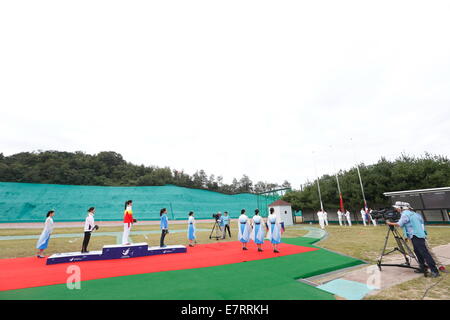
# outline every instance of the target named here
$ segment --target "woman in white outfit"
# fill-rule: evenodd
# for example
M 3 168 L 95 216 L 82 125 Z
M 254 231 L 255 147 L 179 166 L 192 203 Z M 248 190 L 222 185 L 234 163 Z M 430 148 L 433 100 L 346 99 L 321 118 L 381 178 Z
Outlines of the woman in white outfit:
M 245 213 L 245 209 L 241 209 L 241 214 L 238 219 L 238 239 L 242 244 L 242 249 L 244 250 L 248 250 L 247 246 L 246 246 L 249 241 L 250 237 L 250 227 L 249 220 L 246 214 Z
M 272 244 L 273 248 L 273 252 L 278 253 L 279 253 L 278 246 L 279 243 L 281 243 L 281 225 L 277 218 L 277 217 L 274 212 L 274 208 L 270 208 L 270 213 L 267 219 L 268 229 L 267 236 L 270 240 Z
M 258 249 L 258 252 L 263 252 L 262 245 L 264 242 L 265 232 L 265 228 L 263 219 L 259 214 L 259 209 L 255 209 L 255 214 L 251 221 L 252 223 L 252 229 L 250 237 L 257 245 Z
M 54 223 L 53 221 L 54 211 L 52 210 L 47 213 L 43 231 L 42 232 L 37 242 L 36 247 L 39 251 L 38 250 L 37 257 L 40 258 L 44 258 L 43 251 L 48 247 L 49 239 L 54 227 L 53 228 Z
M 195 228 L 195 223 L 194 212 L 192 211 L 189 212 L 188 225 L 188 234 L 189 246 L 192 247 L 193 247 L 195 242 L 196 242 Z

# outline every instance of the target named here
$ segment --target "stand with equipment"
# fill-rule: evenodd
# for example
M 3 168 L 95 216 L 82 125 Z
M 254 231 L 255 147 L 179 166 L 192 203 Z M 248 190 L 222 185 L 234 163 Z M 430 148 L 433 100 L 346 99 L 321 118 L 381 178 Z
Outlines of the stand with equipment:
M 388 226 L 388 231 L 385 240 L 384 246 L 379 259 L 378 260 L 377 265 L 380 271 L 382 270 L 381 266 L 394 266 L 398 267 L 409 268 L 417 270 L 421 270 L 417 267 L 411 266 L 411 259 L 415 260 L 417 263 L 417 259 L 414 253 L 410 248 L 403 237 L 402 237 L 398 231 L 398 229 L 393 226 Z M 383 256 L 389 255 L 389 254 L 394 252 L 398 251 L 402 253 L 405 259 L 405 264 L 383 264 L 382 261 Z M 388 242 L 390 234 L 392 234 L 396 242 L 397 246 L 392 250 L 385 253 Z
M 216 238 L 214 239 L 218 240 L 222 238 L 222 230 L 219 224 L 218 219 L 215 219 L 215 222 L 212 228 L 211 232 L 209 236 L 209 239 Z M 215 234 L 213 237 L 213 233 L 215 232 Z

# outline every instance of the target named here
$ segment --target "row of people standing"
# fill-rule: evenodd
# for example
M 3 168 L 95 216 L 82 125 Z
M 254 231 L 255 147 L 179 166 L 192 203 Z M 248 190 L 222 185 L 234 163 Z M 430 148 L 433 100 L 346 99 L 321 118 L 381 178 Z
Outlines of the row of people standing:
M 342 226 L 346 224 L 346 222 L 348 226 L 352 226 L 351 217 L 351 213 L 347 210 L 344 212 L 339 209 L 338 209 L 337 213 L 339 225 Z M 376 220 L 372 218 L 371 213 L 373 210 L 369 208 L 367 211 L 363 207 L 360 212 L 362 217 L 363 225 L 366 226 L 370 221 L 374 226 L 378 226 Z M 317 215 L 320 227 L 323 229 L 327 226 L 328 226 L 328 215 L 326 211 L 321 209 L 317 212 Z
M 352 226 L 351 217 L 350 213 L 347 209 L 344 214 L 339 208 L 337 212 L 339 223 L 340 226 L 345 225 L 347 221 L 347 225 L 349 226 Z
M 243 244 L 243 249 L 248 250 L 246 246 L 250 239 L 254 241 L 258 247 L 258 251 L 262 251 L 262 246 L 267 230 L 267 236 L 270 240 L 273 246 L 274 252 L 279 252 L 277 246 L 281 241 L 281 225 L 276 219 L 273 208 L 271 208 L 269 216 L 266 223 L 259 214 L 259 210 L 255 209 L 255 216 L 250 220 L 245 214 L 245 209 L 241 210 L 241 215 L 238 220 L 239 226 L 239 231 L 238 238 Z M 56 211 L 52 210 L 47 213 L 43 230 L 37 242 L 36 247 L 39 250 L 36 257 L 44 258 L 43 253 L 48 246 L 49 240 L 54 227 L 53 217 Z M 133 217 L 133 212 L 132 208 L 133 204 L 133 200 L 129 200 L 125 202 L 123 224 L 122 245 L 130 245 L 129 237 L 132 225 L 138 221 Z M 90 207 L 85 221 L 84 230 L 84 234 L 81 251 L 83 253 L 88 253 L 88 247 L 92 232 L 99 228 L 95 223 L 94 215 L 95 211 L 95 207 Z M 160 243 L 160 247 L 166 247 L 164 242 L 166 236 L 169 232 L 169 227 L 166 207 L 160 210 L 160 226 L 161 232 Z M 188 213 L 188 226 L 187 235 L 189 242 L 189 246 L 193 246 L 196 242 L 194 211 Z M 230 223 L 230 218 L 226 211 L 220 220 L 220 225 L 223 232 L 223 238 L 225 238 L 226 230 L 231 238 Z
M 376 220 L 372 218 L 371 214 L 373 210 L 370 208 L 369 208 L 366 210 L 365 208 L 361 208 L 360 212 L 364 226 L 367 226 L 368 223 L 369 225 L 371 221 L 374 226 L 377 226 L 377 224 Z
M 129 235 L 131 230 L 132 225 L 138 221 L 133 218 L 132 205 L 132 200 L 128 200 L 125 204 L 124 219 L 123 221 L 124 225 L 124 229 L 122 239 L 122 245 L 130 245 L 129 239 Z M 165 238 L 169 231 L 168 219 L 167 214 L 167 209 L 163 207 L 160 211 L 160 227 L 161 231 L 160 242 L 160 247 L 167 247 L 164 243 Z
M 259 209 L 255 209 L 255 215 L 250 219 L 247 217 L 245 208 L 241 210 L 241 214 L 238 219 L 238 239 L 242 244 L 242 250 L 248 250 L 247 245 L 252 239 L 257 246 L 259 252 L 263 251 L 262 247 L 265 237 L 267 236 L 271 243 L 275 253 L 279 253 L 278 246 L 281 242 L 282 224 L 278 220 L 273 208 L 270 208 L 270 212 L 266 222 L 259 214 Z

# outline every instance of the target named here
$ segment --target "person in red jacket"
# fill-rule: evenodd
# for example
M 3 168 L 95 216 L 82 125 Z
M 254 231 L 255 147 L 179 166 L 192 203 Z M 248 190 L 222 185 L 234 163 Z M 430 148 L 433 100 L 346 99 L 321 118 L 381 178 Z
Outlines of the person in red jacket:
M 125 202 L 124 220 L 123 219 L 124 225 L 124 230 L 122 240 L 122 244 L 125 245 L 129 245 L 130 243 L 128 240 L 132 224 L 137 221 L 135 220 L 137 219 L 133 219 L 132 206 L 132 200 L 129 200 Z

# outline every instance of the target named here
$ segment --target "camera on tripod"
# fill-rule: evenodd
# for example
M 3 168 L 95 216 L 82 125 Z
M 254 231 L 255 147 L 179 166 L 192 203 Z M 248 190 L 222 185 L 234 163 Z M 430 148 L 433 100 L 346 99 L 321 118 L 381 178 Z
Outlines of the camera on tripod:
M 220 221 L 221 213 L 219 212 L 217 213 L 213 213 L 212 216 L 215 220 L 214 224 L 209 237 L 210 239 L 214 238 L 217 240 L 222 238 L 222 230 L 219 223 Z M 216 233 L 215 234 L 215 235 L 212 234 Z
M 419 268 L 411 266 L 411 261 L 414 260 L 417 262 L 417 258 L 402 235 L 401 235 L 396 227 L 391 225 L 388 225 L 387 233 L 382 251 L 378 260 L 377 265 L 380 271 L 382 270 L 381 266 L 394 266 L 398 267 L 409 268 L 419 270 Z M 401 217 L 401 213 L 396 211 L 391 208 L 387 208 L 374 211 L 370 212 L 372 219 L 382 219 L 382 220 L 395 223 L 399 221 Z M 394 252 L 400 252 L 403 256 L 405 260 L 405 263 L 382 263 L 382 258 Z M 388 245 L 388 241 L 391 234 L 392 234 L 395 241 L 396 246 L 391 251 L 385 252 Z
M 377 220 L 381 219 L 381 220 L 393 222 L 397 222 L 400 220 L 401 214 L 391 208 L 386 208 L 378 210 L 373 210 L 370 214 L 372 218 L 372 219 Z

